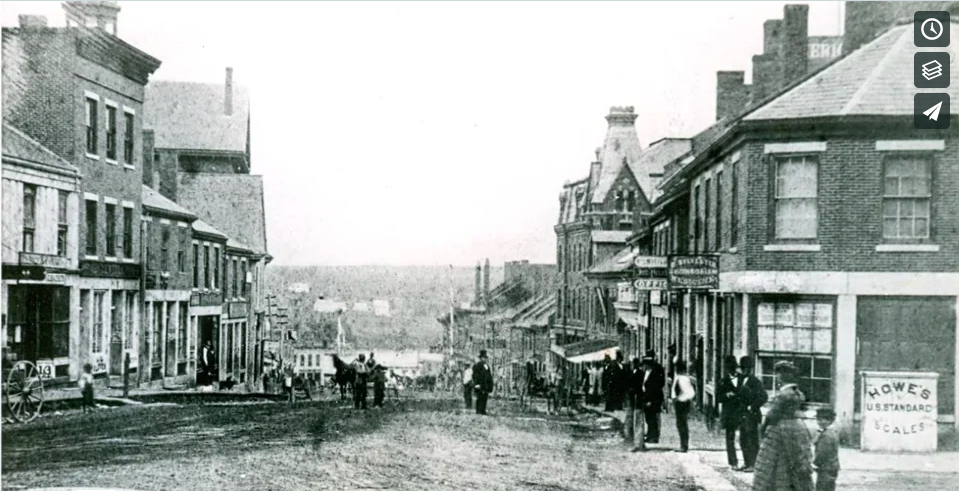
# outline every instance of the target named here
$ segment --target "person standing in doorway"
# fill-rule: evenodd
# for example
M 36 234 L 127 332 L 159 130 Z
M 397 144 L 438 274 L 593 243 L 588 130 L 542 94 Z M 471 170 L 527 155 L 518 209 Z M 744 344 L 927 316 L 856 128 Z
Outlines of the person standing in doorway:
M 717 401 L 721 406 L 721 423 L 725 433 L 725 444 L 728 465 L 733 469 L 738 469 L 738 462 L 736 446 L 736 433 L 740 426 L 743 417 L 742 402 L 739 393 L 740 374 L 738 372 L 738 365 L 735 356 L 729 355 L 724 358 L 724 374 L 718 384 Z
M 742 449 L 744 466 L 738 470 L 746 472 L 752 472 L 755 465 L 760 446 L 760 434 L 759 429 L 762 419 L 761 409 L 768 400 L 768 395 L 763 384 L 753 373 L 753 362 L 751 356 L 740 357 L 738 390 L 742 408 L 742 417 L 739 430 L 740 434 L 740 445 Z
M 368 383 L 369 369 L 365 361 L 365 356 L 359 353 L 357 360 L 352 364 L 355 371 L 355 377 L 353 393 L 354 397 L 354 409 L 358 409 L 367 410 Z
M 486 350 L 481 350 L 479 356 L 479 361 L 473 366 L 472 375 L 472 379 L 476 396 L 476 413 L 482 415 L 486 415 L 488 398 L 494 387 L 494 379 L 489 364 Z
M 644 371 L 643 396 L 643 409 L 648 429 L 645 443 L 658 444 L 660 436 L 661 411 L 664 400 L 665 370 L 656 361 L 654 352 L 650 349 L 643 358 Z
M 687 369 L 685 361 L 678 360 L 673 364 L 674 372 L 671 393 L 671 399 L 673 400 L 675 412 L 677 429 L 680 439 L 680 452 L 687 452 L 689 449 L 689 437 L 688 416 L 691 405 L 696 392 L 692 380 L 687 374 Z
M 200 363 L 200 369 L 198 375 L 198 385 L 200 385 L 202 390 L 209 390 L 213 383 L 217 375 L 217 366 L 216 359 L 211 340 L 207 339 L 204 343 L 201 350 Z
M 473 368 L 468 364 L 463 371 L 462 382 L 463 393 L 466 410 L 473 410 Z

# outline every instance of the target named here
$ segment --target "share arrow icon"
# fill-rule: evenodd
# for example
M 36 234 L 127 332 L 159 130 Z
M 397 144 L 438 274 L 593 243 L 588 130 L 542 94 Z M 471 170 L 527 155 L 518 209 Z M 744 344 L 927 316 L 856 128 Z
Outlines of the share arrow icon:
M 936 104 L 923 112 L 923 115 L 927 116 L 930 120 L 934 121 L 938 121 L 938 119 L 942 105 L 941 101 Z

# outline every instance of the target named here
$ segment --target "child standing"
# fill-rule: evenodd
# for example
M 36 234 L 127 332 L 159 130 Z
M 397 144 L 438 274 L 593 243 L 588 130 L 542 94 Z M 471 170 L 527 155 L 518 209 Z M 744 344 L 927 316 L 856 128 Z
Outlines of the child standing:
M 676 422 L 681 444 L 680 452 L 687 452 L 689 448 L 689 439 L 688 416 L 690 407 L 693 399 L 696 393 L 692 380 L 687 374 L 687 366 L 685 361 L 681 360 L 677 360 L 674 365 L 675 375 L 671 392 L 671 397 L 674 403 Z
M 80 377 L 78 383 L 82 396 L 82 408 L 84 414 L 89 410 L 92 411 L 94 407 L 94 396 L 92 366 L 90 363 L 86 363 L 83 368 L 83 372 Z
M 835 420 L 835 412 L 830 408 L 822 408 L 817 411 L 817 420 L 820 430 L 815 442 L 815 454 L 813 465 L 817 475 L 816 482 L 816 491 L 835 491 L 840 466 L 839 461 L 839 438 L 832 425 Z

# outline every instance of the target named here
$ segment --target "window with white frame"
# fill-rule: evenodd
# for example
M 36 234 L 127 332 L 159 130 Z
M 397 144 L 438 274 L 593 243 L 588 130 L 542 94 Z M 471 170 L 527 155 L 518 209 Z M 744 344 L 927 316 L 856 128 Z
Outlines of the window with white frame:
M 105 228 L 106 250 L 105 255 L 108 257 L 116 257 L 116 204 L 106 203 L 105 206 Z
M 800 387 L 809 402 L 830 404 L 832 377 L 832 363 L 834 323 L 833 304 L 826 301 L 766 301 L 757 305 L 758 371 L 757 375 L 763 382 L 767 391 L 773 391 L 775 387 L 774 365 L 781 361 L 791 361 L 799 369 Z
M 67 240 L 69 228 L 67 205 L 68 207 L 68 192 L 59 189 L 58 194 L 58 219 L 57 242 L 57 255 L 63 257 L 67 256 Z
M 35 246 L 36 210 L 37 200 L 37 187 L 26 183 L 23 187 L 23 221 L 22 244 L 22 250 L 29 253 L 34 252 Z
M 134 160 L 134 114 L 130 112 L 124 112 L 124 124 L 125 128 L 124 135 L 124 158 L 123 160 L 125 164 L 132 165 Z
M 883 214 L 883 238 L 888 239 L 924 239 L 930 237 L 930 212 L 932 196 L 932 165 L 929 159 L 918 157 L 898 157 L 885 160 L 884 169 Z
M 97 140 L 98 136 L 97 129 L 98 113 L 98 102 L 95 98 L 87 97 L 86 102 L 86 153 L 90 155 L 97 155 L 98 151 L 98 144 Z
M 112 161 L 116 161 L 117 157 L 117 107 L 109 104 L 109 101 L 106 110 L 106 159 Z
M 775 165 L 775 238 L 780 239 L 815 239 L 818 235 L 818 160 L 812 156 L 792 156 L 778 159 Z

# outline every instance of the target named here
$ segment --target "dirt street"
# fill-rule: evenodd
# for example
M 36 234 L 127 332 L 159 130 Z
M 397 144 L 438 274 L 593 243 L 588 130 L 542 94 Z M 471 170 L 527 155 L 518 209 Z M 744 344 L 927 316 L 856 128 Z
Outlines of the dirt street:
M 202 489 L 217 490 L 375 489 L 578 490 L 594 491 L 633 488 L 655 491 L 687 491 L 695 489 L 670 453 L 628 454 L 615 434 L 589 429 L 584 422 L 525 414 L 495 402 L 491 416 L 481 417 L 458 409 L 459 401 L 421 400 L 383 409 L 360 412 L 331 403 L 263 404 L 149 406 L 102 409 L 90 417 L 74 412 L 24 425 L 4 425 L 2 439 L 3 489 L 42 486 L 118 487 L 142 490 Z

